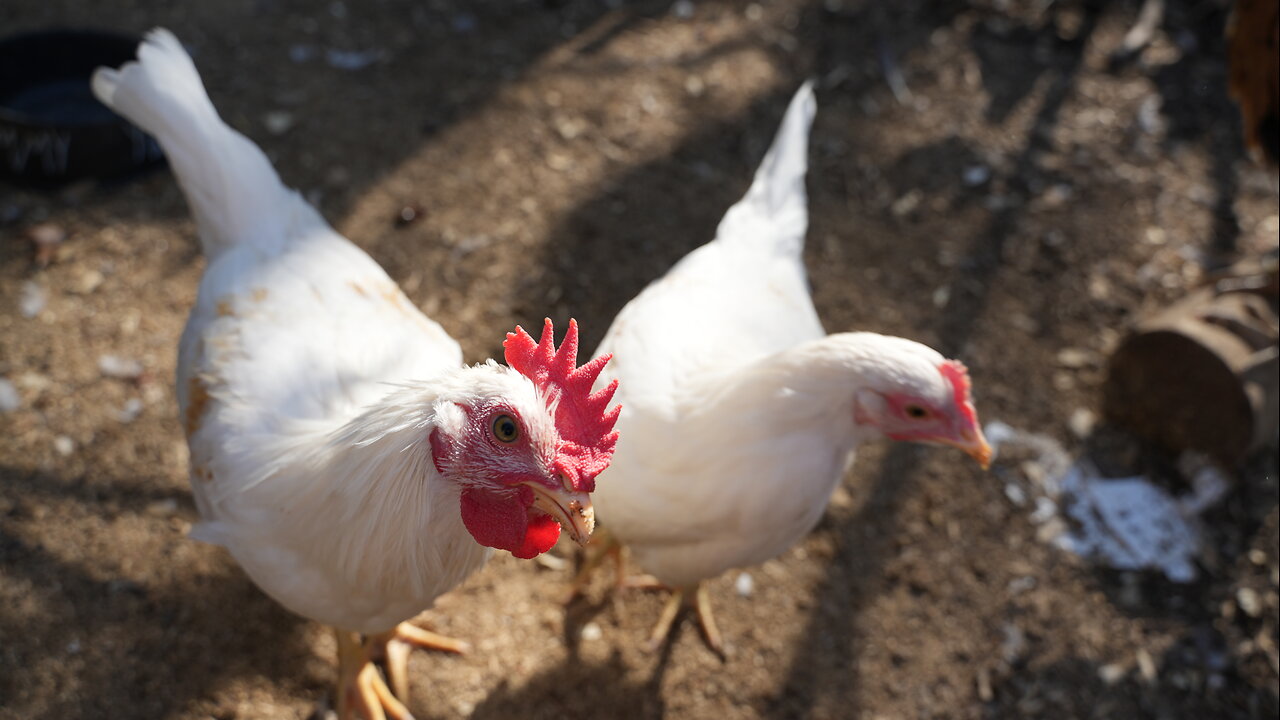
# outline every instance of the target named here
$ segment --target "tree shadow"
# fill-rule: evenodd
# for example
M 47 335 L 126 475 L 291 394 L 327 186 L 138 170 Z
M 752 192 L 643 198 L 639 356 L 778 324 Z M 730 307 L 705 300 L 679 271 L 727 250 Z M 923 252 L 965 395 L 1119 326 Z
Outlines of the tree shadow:
M 820 701 L 833 699 L 841 707 L 856 708 L 860 682 L 856 669 L 857 619 L 875 596 L 891 545 L 903 501 L 910 497 L 922 471 L 920 455 L 908 446 L 894 446 L 884 457 L 870 484 L 869 496 L 863 507 L 829 529 L 838 540 L 837 550 L 820 585 L 815 590 L 815 610 L 801 636 L 800 647 L 819 646 L 825 638 L 843 638 L 832 647 L 835 657 L 798 652 L 779 693 L 769 704 L 768 715 L 777 718 L 810 718 Z M 973 233 L 970 246 L 956 269 L 958 274 L 948 303 L 930 324 L 940 352 L 950 357 L 961 355 L 988 303 L 993 277 L 1002 265 L 1005 244 L 1016 234 L 1019 219 L 1026 208 L 1026 203 L 1008 203 L 992 213 L 987 224 Z M 1034 125 L 1010 172 L 1002 179 L 1010 191 L 1028 197 L 1030 180 L 1037 175 L 1036 158 L 1046 147 L 1053 126 L 1081 68 L 1085 47 L 1097 24 L 1098 10 L 1086 8 L 1078 34 L 1055 55 L 1049 86 L 1037 110 Z M 953 152 L 953 141 L 943 141 L 942 151 Z M 935 154 L 932 150 L 919 150 L 926 158 Z M 874 535 L 863 531 L 874 526 Z
M 1228 95 L 1228 75 L 1226 61 L 1204 62 L 1205 57 L 1226 59 L 1225 25 L 1230 9 L 1229 4 L 1202 1 L 1166 4 L 1160 28 L 1177 51 L 1177 58 L 1172 62 L 1153 66 L 1143 62 L 1140 53 L 1112 66 L 1115 73 L 1136 72 L 1148 75 L 1160 96 L 1160 112 L 1166 123 L 1164 147 L 1167 152 L 1183 145 L 1201 145 L 1212 162 L 1207 178 L 1213 189 L 1211 203 L 1212 221 L 1207 245 L 1209 265 L 1226 264 L 1235 250 L 1240 230 L 1234 203 L 1240 189 L 1236 164 L 1245 157 L 1239 111 Z
M 1275 717 L 1280 708 L 1275 693 L 1251 692 L 1237 679 L 1227 680 L 1230 671 L 1213 658 L 1221 655 L 1210 627 L 1195 627 L 1163 654 L 1149 658 L 1154 675 L 1146 676 L 1140 664 L 1130 659 L 1107 666 L 1079 657 L 1068 657 L 1046 665 L 1009 672 L 1008 668 L 997 670 L 991 689 L 991 699 L 983 704 L 984 718 L 1035 717 L 1047 720 L 1073 720 L 1079 718 L 1192 717 L 1231 720 L 1258 720 Z
M 100 27 L 141 35 L 157 25 L 171 29 L 188 48 L 221 117 L 264 149 L 287 186 L 299 189 L 332 222 L 347 215 L 356 201 L 422 144 L 472 115 L 499 89 L 554 50 L 606 17 L 617 17 L 615 33 L 668 9 L 670 1 L 652 1 L 621 9 L 593 0 L 511 3 L 498 0 L 423 3 L 412 0 L 389 0 L 373 3 L 313 3 L 302 0 L 259 0 L 249 3 L 210 3 L 187 7 L 158 0 L 91 3 L 59 0 L 47 3 L 5 3 L 0 9 L 0 25 L 6 35 L 57 26 Z M 8 205 L 20 212 L 14 229 L 41 221 L 51 210 L 90 209 L 103 224 L 114 220 L 187 218 L 189 212 L 168 170 L 94 183 L 90 181 L 43 192 L 1 185 Z M 183 267 L 199 257 L 194 241 L 172 261 Z M 288 117 L 287 129 L 273 131 L 267 117 Z M 0 266 L 24 254 L 0 251 Z M 137 202 L 137 193 L 149 195 L 148 202 Z M 349 98 L 349 102 L 334 104 L 333 97 Z
M 490 693 L 470 716 L 476 720 L 504 720 L 515 717 L 525 717 L 531 720 L 599 717 L 623 720 L 661 720 L 665 715 L 665 705 L 660 692 L 661 679 L 669 664 L 671 649 L 669 645 L 663 649 L 650 677 L 642 683 L 627 682 L 628 668 L 616 651 L 602 664 L 591 664 L 572 658 L 533 677 L 522 688 L 513 689 L 504 683 Z
M 73 502 L 87 514 L 103 513 L 119 522 L 146 518 L 145 508 L 157 500 L 180 500 L 180 514 L 194 516 L 189 494 L 162 491 L 156 479 L 86 483 L 7 467 L 0 469 L 0 488 L 10 510 L 0 519 L 0 559 L 5 570 L 0 595 L 20 594 L 26 599 L 0 614 L 0 639 L 6 670 L 0 674 L 0 696 L 9 712 L 21 712 L 37 696 L 49 716 L 72 717 L 170 716 L 234 677 L 263 676 L 281 684 L 317 693 L 329 680 L 308 673 L 297 661 L 311 653 L 301 631 L 305 622 L 264 595 L 231 562 L 220 562 L 221 570 L 212 574 L 175 569 L 161 582 L 140 582 L 115 576 L 84 559 L 63 558 L 28 537 L 25 527 L 40 518 L 31 514 L 44 503 Z M 50 681 L 66 687 L 50 702 L 46 694 Z M 150 531 L 171 536 L 174 543 L 192 542 L 175 531 Z

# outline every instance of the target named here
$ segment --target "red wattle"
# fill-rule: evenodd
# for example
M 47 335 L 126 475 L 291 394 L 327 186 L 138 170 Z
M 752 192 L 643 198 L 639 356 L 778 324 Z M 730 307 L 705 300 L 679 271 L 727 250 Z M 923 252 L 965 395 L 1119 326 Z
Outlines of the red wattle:
M 545 514 L 530 511 L 519 495 L 507 496 L 471 488 L 462 491 L 460 498 L 461 516 L 465 526 L 478 543 L 485 546 L 509 551 L 518 558 L 529 559 L 550 549 L 558 539 L 560 531 L 559 523 Z
M 540 513 L 529 513 L 526 532 L 523 543 L 520 548 L 510 550 L 513 556 L 523 559 L 530 559 L 549 550 L 558 540 L 561 530 L 559 522 L 547 515 Z

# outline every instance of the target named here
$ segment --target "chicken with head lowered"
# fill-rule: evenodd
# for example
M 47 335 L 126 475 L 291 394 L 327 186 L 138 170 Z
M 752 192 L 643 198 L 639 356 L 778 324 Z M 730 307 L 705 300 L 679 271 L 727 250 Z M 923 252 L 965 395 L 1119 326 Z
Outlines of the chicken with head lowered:
M 600 351 L 614 355 L 600 382 L 620 381 L 621 439 L 595 498 L 604 551 L 625 546 L 638 565 L 674 592 L 650 638 L 655 645 L 667 636 L 683 600 L 693 605 L 707 642 L 719 653 L 723 647 L 702 583 L 732 568 L 756 564 L 782 554 L 815 526 L 859 445 L 885 438 L 955 446 L 986 465 L 991 456 L 970 397 L 970 382 L 964 366 L 917 342 L 866 332 L 824 333 L 811 299 L 801 252 L 808 221 L 805 188 L 808 136 L 816 105 L 808 84 L 797 93 L 747 195 L 726 213 L 713 241 L 693 251 L 624 307 L 603 339 Z M 593 552 L 574 592 L 605 553 Z
M 460 347 L 441 327 L 421 314 L 373 259 L 330 227 L 297 193 L 285 187 L 258 146 L 220 120 L 188 55 L 172 34 L 156 29 L 139 48 L 138 59 L 117 70 L 98 69 L 92 89 L 102 101 L 158 139 L 195 215 L 207 264 L 178 352 L 178 397 L 190 449 L 192 490 L 202 520 L 191 536 L 225 546 L 259 587 L 290 610 L 336 628 L 339 648 L 338 708 L 342 717 L 407 718 L 407 656 L 411 645 L 458 651 L 462 645 L 406 623 L 482 565 L 495 547 L 528 559 L 550 549 L 563 529 L 583 543 L 594 529 L 590 494 L 616 443 L 613 385 L 591 392 L 607 357 L 576 367 L 577 328 L 573 320 L 558 351 L 549 320 L 538 344 L 519 327 L 505 339 L 506 367 L 493 361 L 464 367 Z M 373 662 L 386 665 L 385 681 Z

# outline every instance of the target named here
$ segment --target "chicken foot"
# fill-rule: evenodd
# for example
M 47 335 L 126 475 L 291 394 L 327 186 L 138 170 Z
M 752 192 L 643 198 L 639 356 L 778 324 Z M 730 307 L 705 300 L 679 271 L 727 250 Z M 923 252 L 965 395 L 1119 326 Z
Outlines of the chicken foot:
M 690 608 L 694 611 L 702 638 L 707 646 L 722 660 L 726 659 L 722 638 L 714 619 L 706 586 L 701 582 L 690 588 L 671 588 L 671 593 L 649 637 L 647 646 L 650 651 L 654 651 L 662 645 L 670 635 L 682 609 Z
M 338 642 L 339 670 L 337 706 L 340 720 L 414 720 L 406 705 L 409 695 L 407 664 L 409 652 L 414 648 L 429 649 L 462 654 L 470 648 L 467 643 L 437 634 L 405 622 L 388 632 L 366 636 L 335 629 Z M 384 664 L 386 675 L 385 681 L 376 664 L 379 660 Z

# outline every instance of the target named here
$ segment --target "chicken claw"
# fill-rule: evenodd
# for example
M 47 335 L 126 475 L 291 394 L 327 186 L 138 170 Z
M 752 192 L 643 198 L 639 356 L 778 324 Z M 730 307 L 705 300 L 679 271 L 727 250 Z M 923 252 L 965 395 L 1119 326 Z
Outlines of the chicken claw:
M 338 710 L 341 720 L 414 720 L 406 705 L 409 695 L 407 664 L 409 652 L 415 647 L 461 654 L 470 650 L 466 642 L 443 636 L 405 622 L 388 632 L 363 637 L 355 633 L 336 630 L 339 652 Z M 384 664 L 386 675 L 385 681 L 376 664 L 379 660 Z

